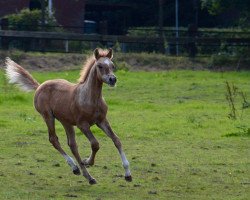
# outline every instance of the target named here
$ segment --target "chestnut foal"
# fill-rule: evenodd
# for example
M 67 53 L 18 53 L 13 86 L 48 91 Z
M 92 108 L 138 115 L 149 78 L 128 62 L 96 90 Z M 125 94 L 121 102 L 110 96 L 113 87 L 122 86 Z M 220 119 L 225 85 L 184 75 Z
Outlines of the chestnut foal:
M 69 146 L 82 171 L 84 177 L 88 180 L 90 184 L 95 184 L 96 180 L 92 177 L 86 168 L 86 165 L 93 165 L 97 151 L 99 150 L 99 143 L 89 128 L 95 124 L 106 133 L 107 136 L 111 138 L 119 152 L 125 172 L 125 179 L 128 181 L 132 181 L 132 177 L 129 168 L 129 163 L 122 148 L 121 142 L 117 136 L 113 131 L 106 117 L 108 108 L 102 96 L 102 85 L 105 83 L 112 87 L 116 85 L 116 78 L 113 72 L 114 68 L 113 62 L 111 61 L 113 56 L 112 49 L 107 50 L 95 49 L 94 55 L 87 60 L 83 69 L 82 70 L 81 75 L 77 84 L 73 84 L 65 80 L 60 79 L 54 80 L 49 80 L 41 84 L 40 84 L 24 69 L 9 58 L 6 58 L 6 73 L 10 83 L 16 84 L 25 91 L 30 91 L 35 90 L 34 103 L 35 108 L 42 116 L 48 128 L 49 140 L 54 147 L 58 150 L 65 159 L 71 168 L 74 174 L 79 175 L 80 171 L 78 167 L 70 156 L 65 153 L 60 144 L 57 136 L 55 132 L 55 119 L 59 120 L 62 124 L 66 132 Z M 77 126 L 89 140 L 91 145 L 92 151 L 90 157 L 84 160 L 81 160 L 75 138 L 75 132 L 73 126 Z

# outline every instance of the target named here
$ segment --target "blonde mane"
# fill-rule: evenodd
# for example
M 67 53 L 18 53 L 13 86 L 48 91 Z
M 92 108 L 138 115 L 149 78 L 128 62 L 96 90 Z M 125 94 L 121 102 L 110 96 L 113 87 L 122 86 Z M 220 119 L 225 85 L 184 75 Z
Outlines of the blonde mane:
M 93 54 L 92 56 L 88 57 L 84 64 L 82 69 L 80 73 L 80 76 L 78 80 L 79 83 L 84 83 L 86 80 L 92 67 L 93 67 L 96 60 Z M 109 52 L 110 51 L 106 50 L 99 49 L 99 56 L 102 57 L 106 57 Z

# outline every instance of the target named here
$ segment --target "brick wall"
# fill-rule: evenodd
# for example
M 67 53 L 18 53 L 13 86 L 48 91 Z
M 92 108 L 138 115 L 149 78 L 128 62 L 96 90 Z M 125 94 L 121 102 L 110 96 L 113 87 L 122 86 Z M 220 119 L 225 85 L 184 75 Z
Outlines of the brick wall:
M 10 14 L 17 13 L 21 10 L 25 8 L 29 8 L 29 2 L 31 1 L 27 0 L 0 0 L 0 18 L 5 16 L 6 15 Z
M 83 27 L 84 22 L 85 2 L 84 0 L 64 0 L 62 4 L 62 1 L 60 0 L 53 0 L 53 7 L 55 12 L 55 16 L 59 24 L 60 24 L 66 27 L 69 26 L 78 26 Z M 67 28 L 75 32 L 83 32 L 83 28 L 79 29 L 80 28 Z
M 84 22 L 85 0 L 53 0 L 53 8 L 55 12 L 55 16 L 59 24 L 66 27 L 71 26 L 78 26 L 83 27 L 84 23 Z M 16 13 L 25 8 L 29 8 L 29 6 L 30 0 L 0 0 L 0 18 L 5 16 L 6 15 Z M 67 28 L 75 32 L 83 32 L 83 28 Z

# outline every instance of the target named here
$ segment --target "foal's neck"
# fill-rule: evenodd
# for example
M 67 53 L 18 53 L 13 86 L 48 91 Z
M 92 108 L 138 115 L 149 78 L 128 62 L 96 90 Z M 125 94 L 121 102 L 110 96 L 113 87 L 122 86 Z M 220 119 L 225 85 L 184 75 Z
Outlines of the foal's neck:
M 85 98 L 86 98 L 90 100 L 90 102 L 94 103 L 99 100 L 102 96 L 102 87 L 103 83 L 98 79 L 97 75 L 96 66 L 93 66 L 89 73 L 89 74 L 84 84 L 82 84 L 83 90 L 85 92 L 81 94 L 85 96 Z

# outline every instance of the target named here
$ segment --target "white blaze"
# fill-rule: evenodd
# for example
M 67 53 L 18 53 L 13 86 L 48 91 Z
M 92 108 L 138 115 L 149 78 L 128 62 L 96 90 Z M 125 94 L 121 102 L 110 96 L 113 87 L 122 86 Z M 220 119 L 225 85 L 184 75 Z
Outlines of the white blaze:
M 105 59 L 104 62 L 105 64 L 109 65 L 111 63 L 109 59 Z

